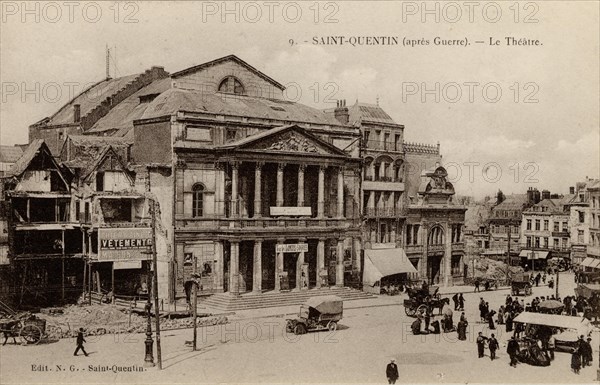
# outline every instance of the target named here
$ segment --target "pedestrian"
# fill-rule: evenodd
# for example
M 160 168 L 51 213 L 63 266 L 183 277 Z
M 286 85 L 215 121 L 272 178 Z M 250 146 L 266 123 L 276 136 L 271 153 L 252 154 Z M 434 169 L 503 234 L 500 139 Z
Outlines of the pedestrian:
M 399 378 L 399 375 L 397 366 L 395 362 L 395 359 L 391 359 L 391 362 L 387 365 L 386 370 L 386 375 L 389 384 L 395 384 L 397 379 Z
M 462 293 L 461 292 L 458 299 L 459 301 L 459 310 L 463 311 L 464 309 L 464 305 L 465 301 Z
M 586 355 L 585 359 L 587 367 L 588 366 L 592 366 L 593 358 L 593 350 L 591 344 L 591 340 L 592 340 L 589 336 L 585 342 L 586 349 L 585 350 Z
M 480 297 L 479 312 L 480 310 L 480 320 L 485 323 L 487 314 L 486 304 L 482 297 L 481 299 Z
M 592 349 L 590 344 L 585 340 L 583 335 L 582 334 L 577 342 L 577 348 L 581 356 L 581 367 L 584 368 L 591 365 L 589 364 L 592 354 Z
M 496 357 L 496 350 L 498 349 L 499 345 L 499 344 L 493 333 L 492 333 L 490 338 L 488 340 L 488 347 L 490 351 L 490 356 L 491 360 L 494 360 Z
M 421 324 L 421 320 L 419 317 L 411 324 L 411 328 L 414 335 L 418 335 L 420 334 Z
M 498 311 L 497 322 L 499 325 L 504 324 L 504 314 L 505 310 L 504 305 L 501 305 Z
M 455 311 L 459 310 L 459 304 L 458 293 L 455 293 L 452 299 L 454 303 L 454 309 Z
M 548 341 L 547 345 L 548 349 L 547 349 L 550 360 L 554 360 L 554 359 L 555 339 L 553 335 L 550 335 L 548 339 Z
M 513 313 L 510 311 L 508 311 L 506 317 L 506 332 L 511 332 L 513 329 Z
M 546 279 L 547 279 L 546 273 L 544 273 L 543 277 L 542 275 L 542 281 L 544 285 L 546 283 Z
M 574 348 L 572 352 L 571 361 L 571 368 L 575 374 L 579 374 L 580 373 L 581 365 L 581 356 L 580 352 L 578 348 Z
M 475 289 L 474 287 L 474 292 L 480 292 L 480 288 L 479 287 L 480 283 L 478 279 L 476 279 L 474 283 Z
M 479 332 L 476 341 L 478 352 L 478 358 L 480 358 L 484 357 L 485 341 L 486 343 L 487 337 L 482 336 L 482 332 Z
M 509 355 L 510 359 L 510 366 L 515 367 L 516 367 L 518 362 L 517 357 L 517 355 L 519 350 L 519 346 L 514 336 L 512 336 L 508 343 L 507 348 L 507 354 Z
M 462 341 L 466 340 L 467 321 L 461 319 L 458 323 L 457 325 L 457 329 L 458 339 Z
M 487 313 L 487 317 L 488 325 L 489 329 L 493 330 L 495 329 L 494 320 L 494 316 L 496 312 L 493 310 Z
M 77 356 L 80 349 L 84 354 L 86 356 L 88 356 L 88 354 L 85 350 L 83 344 L 85 342 L 87 342 L 84 337 L 83 333 L 84 329 L 80 328 L 77 335 L 76 342 L 77 346 L 73 356 Z
M 424 318 L 425 326 L 425 330 L 429 330 L 431 315 L 431 311 L 429 307 L 426 308 Z

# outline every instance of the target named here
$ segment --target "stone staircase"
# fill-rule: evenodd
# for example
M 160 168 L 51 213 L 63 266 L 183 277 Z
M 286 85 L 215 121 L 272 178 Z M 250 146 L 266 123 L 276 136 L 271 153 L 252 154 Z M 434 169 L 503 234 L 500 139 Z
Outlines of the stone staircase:
M 261 294 L 251 293 L 245 293 L 238 296 L 234 296 L 227 293 L 221 293 L 215 294 L 200 302 L 200 304 L 209 308 L 222 311 L 234 311 L 283 306 L 299 305 L 303 303 L 310 297 L 329 295 L 335 295 L 341 298 L 345 301 L 363 299 L 368 299 L 377 298 L 374 295 L 350 288 L 344 287 L 330 287 L 332 288 L 313 289 L 302 291 L 266 292 Z

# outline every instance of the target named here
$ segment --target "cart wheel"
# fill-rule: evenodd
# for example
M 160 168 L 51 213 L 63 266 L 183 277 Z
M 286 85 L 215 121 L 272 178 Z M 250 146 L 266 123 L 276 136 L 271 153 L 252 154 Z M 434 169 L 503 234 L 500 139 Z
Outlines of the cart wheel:
M 427 305 L 423 304 L 417 307 L 416 312 L 423 314 L 425 314 L 427 311 Z
M 42 330 L 38 326 L 34 325 L 25 325 L 20 332 L 20 336 L 23 341 L 28 344 L 38 344 L 42 337 Z
M 306 332 L 306 327 L 302 324 L 297 324 L 294 328 L 294 334 L 299 335 L 305 334 Z
M 327 329 L 330 331 L 336 331 L 337 329 L 337 322 L 333 321 L 330 321 L 327 325 Z
M 406 315 L 411 316 L 415 316 L 416 312 L 416 308 L 411 307 L 407 306 L 404 306 Z

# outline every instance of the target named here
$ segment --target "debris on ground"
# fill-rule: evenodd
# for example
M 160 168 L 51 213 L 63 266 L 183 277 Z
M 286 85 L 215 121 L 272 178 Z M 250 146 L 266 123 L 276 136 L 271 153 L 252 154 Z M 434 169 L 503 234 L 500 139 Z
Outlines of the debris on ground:
M 474 284 L 475 279 L 484 280 L 496 281 L 499 283 L 507 283 L 507 276 L 509 281 L 511 276 L 524 273 L 524 269 L 519 266 L 509 266 L 504 262 L 486 258 L 475 259 L 475 277 L 469 277 L 465 279 L 465 284 L 469 285 Z M 508 269 L 508 275 L 507 272 L 507 267 Z
M 84 328 L 85 334 L 91 336 L 107 334 L 130 333 L 141 333 L 146 331 L 147 319 L 144 315 L 139 315 L 128 310 L 119 308 L 113 305 L 71 305 L 64 308 L 62 313 L 41 314 L 40 317 L 46 319 L 47 323 L 46 331 L 49 339 L 55 339 L 76 337 L 79 328 Z M 193 317 L 171 319 L 160 317 L 161 330 L 171 330 L 185 328 L 193 327 Z M 213 316 L 209 314 L 204 314 L 196 319 L 198 327 L 224 324 L 228 322 L 227 316 Z M 152 321 L 152 328 L 155 323 L 153 316 Z

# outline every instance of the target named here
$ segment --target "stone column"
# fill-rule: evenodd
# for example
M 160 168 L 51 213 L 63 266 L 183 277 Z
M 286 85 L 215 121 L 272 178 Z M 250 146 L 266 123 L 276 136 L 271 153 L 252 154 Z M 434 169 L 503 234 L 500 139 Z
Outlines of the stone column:
M 373 190 L 369 190 L 371 191 L 368 191 L 368 200 L 367 204 L 368 208 L 367 213 L 368 215 L 372 215 L 374 214 L 375 204 L 375 193 Z
M 278 164 L 277 173 L 277 185 L 276 206 L 279 207 L 283 206 L 284 201 L 283 184 L 283 180 L 285 164 L 284 163 L 280 163 Z
M 304 183 L 305 171 L 306 166 L 302 164 L 300 166 L 299 164 L 298 177 L 298 187 L 297 202 L 297 206 L 299 207 L 303 207 L 305 203 L 304 199 L 305 191 Z
M 230 287 L 230 293 L 234 295 L 239 295 L 240 291 L 239 284 L 239 241 L 233 239 L 230 243 L 230 270 L 229 274 L 230 278 L 229 289 Z
M 390 225 L 391 227 L 390 232 L 391 242 L 396 243 L 396 235 L 397 219 L 394 218 Z
M 344 257 L 343 253 L 344 251 L 344 243 L 342 238 L 338 239 L 337 247 L 336 276 L 336 286 L 340 287 L 344 287 L 344 267 L 343 263 Z
M 451 249 L 452 242 L 452 238 L 449 233 L 450 225 L 447 226 L 447 231 L 445 239 L 444 265 L 444 286 L 448 287 L 453 285 L 452 274 L 451 270 L 452 248 Z
M 277 252 L 276 254 L 275 269 L 275 286 L 274 291 L 279 291 L 281 290 L 280 281 L 280 269 L 282 272 L 283 268 L 283 252 Z M 284 239 L 278 239 L 276 244 L 280 245 L 284 243 Z
M 238 175 L 239 163 L 234 162 L 231 164 L 232 172 L 232 188 L 231 205 L 231 209 L 230 213 L 232 217 L 238 217 Z
M 338 171 L 338 175 L 337 202 L 337 213 L 338 218 L 343 218 L 344 216 L 344 170 L 342 166 Z
M 224 270 L 223 251 L 223 241 L 214 241 L 214 249 L 215 253 L 213 270 L 214 274 L 214 284 L 216 292 L 223 292 L 223 277 Z
M 325 267 L 325 239 L 320 238 L 318 241 L 317 250 L 317 276 L 316 287 L 318 288 L 322 287 L 321 282 L 321 278 L 320 273 Z
M 318 182 L 318 207 L 317 211 L 318 213 L 317 217 L 319 218 L 323 218 L 324 216 L 324 180 L 325 166 L 321 166 L 319 167 Z
M 225 185 L 225 179 L 224 175 L 223 164 L 216 162 L 215 165 L 215 213 L 218 218 L 224 215 Z
M 254 240 L 254 252 L 253 257 L 254 255 L 253 268 L 253 292 L 258 293 L 262 293 L 262 240 Z
M 254 218 L 260 218 L 262 215 L 262 199 L 261 195 L 262 191 L 261 186 L 262 188 L 262 168 L 264 163 L 257 161 L 255 171 L 255 183 L 254 206 Z
M 375 161 L 373 160 L 370 165 L 370 169 L 371 171 L 370 173 L 373 181 L 377 179 L 375 173 L 376 168 L 375 167 Z
M 305 253 L 303 252 L 299 252 L 296 267 L 296 288 L 300 290 L 306 289 L 302 287 L 301 282 L 301 268 L 305 261 Z M 299 243 L 305 243 L 307 239 L 303 238 L 299 238 Z
M 362 272 L 361 265 L 361 257 L 360 259 L 361 253 L 361 242 L 360 238 L 353 238 L 354 250 L 354 257 L 355 261 L 354 262 L 357 270 L 359 274 Z

